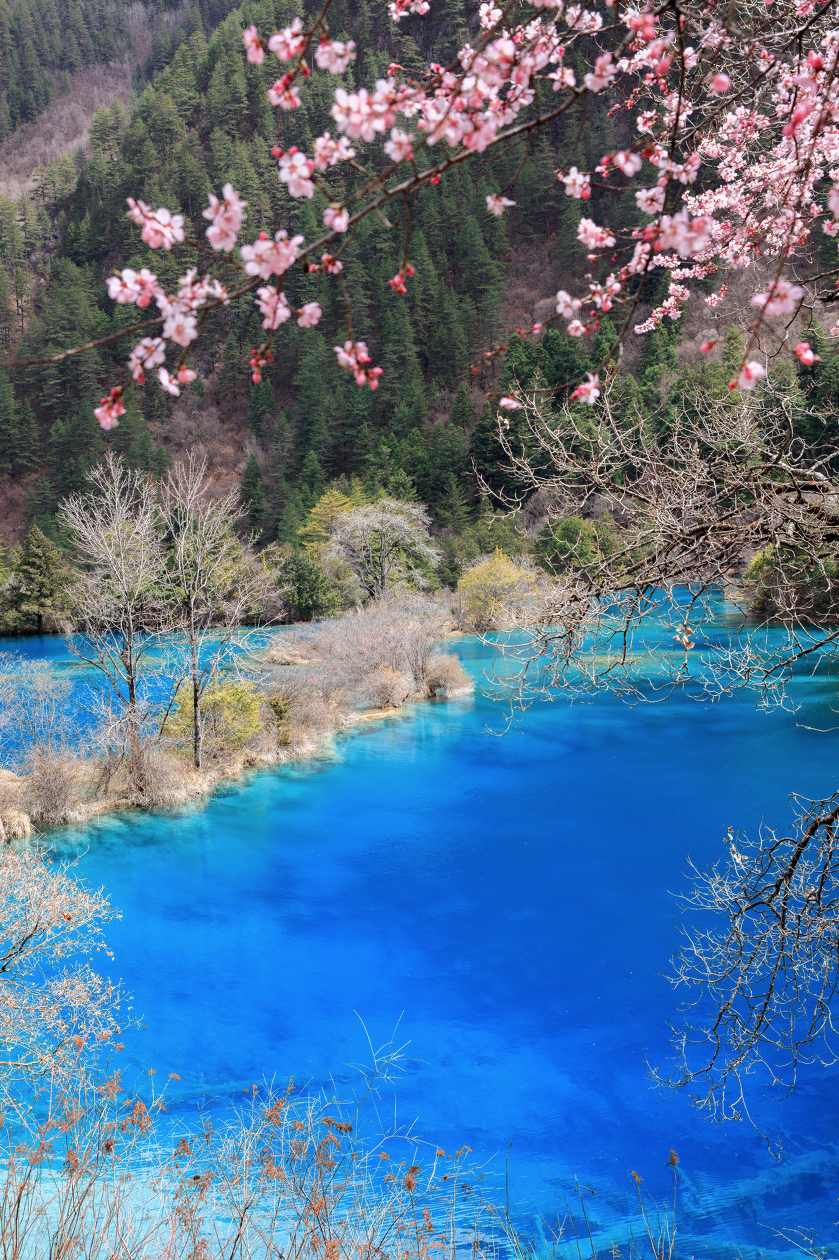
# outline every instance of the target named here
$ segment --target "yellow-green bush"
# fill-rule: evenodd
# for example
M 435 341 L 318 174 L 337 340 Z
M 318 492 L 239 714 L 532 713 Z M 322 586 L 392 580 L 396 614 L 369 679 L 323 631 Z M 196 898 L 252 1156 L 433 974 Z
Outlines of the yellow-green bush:
M 507 625 L 526 604 L 534 600 L 539 592 L 533 573 L 515 563 L 497 547 L 494 555 L 481 561 L 465 573 L 458 584 L 458 590 L 463 600 L 464 620 L 478 631 L 497 628 Z
M 260 731 L 260 710 L 263 697 L 256 692 L 253 683 L 230 679 L 210 682 L 203 693 L 200 704 L 204 746 L 207 753 L 217 755 L 240 749 Z M 177 741 L 191 746 L 194 732 L 193 690 L 190 686 L 181 692 L 174 711 L 167 723 L 167 733 Z

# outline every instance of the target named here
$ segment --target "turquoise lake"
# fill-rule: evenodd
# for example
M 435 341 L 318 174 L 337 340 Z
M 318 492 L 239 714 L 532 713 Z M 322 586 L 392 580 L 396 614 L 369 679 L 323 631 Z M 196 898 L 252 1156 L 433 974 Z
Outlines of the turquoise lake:
M 384 1090 L 383 1109 L 448 1150 L 467 1143 L 486 1168 L 486 1193 L 502 1195 L 508 1147 L 510 1199 L 516 1219 L 532 1232 L 539 1217 L 563 1217 L 576 1180 L 593 1191 L 585 1203 L 594 1229 L 625 1244 L 637 1169 L 654 1201 L 665 1199 L 672 1181 L 665 1164 L 671 1147 L 680 1155 L 677 1221 L 681 1254 L 721 1257 L 794 1254 L 777 1230 L 812 1229 L 830 1247 L 839 1215 L 839 1069 L 812 1071 L 784 1103 L 754 1098 L 756 1115 L 785 1144 L 778 1163 L 748 1126 L 714 1127 L 694 1113 L 685 1097 L 666 1098 L 652 1086 L 644 1061 L 663 1061 L 676 998 L 663 974 L 677 943 L 678 906 L 670 894 L 684 888 L 687 857 L 702 866 L 722 856 L 727 826 L 755 832 L 762 818 L 782 829 L 789 823 L 789 791 L 824 797 L 835 787 L 837 736 L 803 728 L 836 726 L 832 687 L 821 679 L 796 682 L 799 713 L 761 712 L 748 695 L 711 705 L 682 695 L 656 706 L 629 707 L 604 697 L 591 706 L 539 705 L 501 739 L 486 729 L 500 726 L 500 711 L 479 689 L 492 649 L 466 638 L 454 646 L 479 683 L 474 697 L 410 706 L 394 718 L 362 724 L 320 761 L 256 773 L 191 810 L 114 816 L 49 837 L 57 853 L 78 853 L 81 874 L 106 889 L 124 916 L 109 929 L 113 975 L 121 978 L 144 1025 L 126 1035 L 124 1076 L 150 1067 L 182 1077 L 172 1104 L 187 1114 L 206 1095 L 222 1108 L 231 1094 L 267 1077 L 319 1084 L 354 1079 L 350 1065 L 366 1059 L 363 1019 L 374 1042 L 408 1041 L 406 1067 L 395 1092 Z M 62 656 L 60 644 L 36 640 L 2 646 L 32 656 Z

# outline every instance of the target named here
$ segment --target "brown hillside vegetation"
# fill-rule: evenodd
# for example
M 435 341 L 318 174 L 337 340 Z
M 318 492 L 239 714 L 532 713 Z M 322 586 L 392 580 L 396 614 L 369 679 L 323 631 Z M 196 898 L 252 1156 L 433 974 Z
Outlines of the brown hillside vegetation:
M 88 142 L 90 124 L 97 111 L 117 99 L 127 104 L 131 93 L 132 75 L 136 57 L 126 57 L 120 62 L 86 68 L 73 74 L 71 91 L 57 97 L 38 118 L 21 126 L 0 145 L 0 195 L 15 201 L 29 191 L 35 170 L 84 146 Z
M 0 195 L 15 200 L 29 192 L 35 170 L 83 147 L 88 143 L 90 125 L 97 111 L 119 99 L 126 106 L 131 94 L 134 71 L 138 61 L 147 55 L 151 46 L 151 29 L 148 10 L 141 3 L 131 3 L 125 15 L 134 47 L 121 61 L 87 67 L 72 74 L 70 91 L 59 94 L 38 118 L 21 126 L 0 144 Z M 172 20 L 180 14 L 179 9 L 166 16 Z

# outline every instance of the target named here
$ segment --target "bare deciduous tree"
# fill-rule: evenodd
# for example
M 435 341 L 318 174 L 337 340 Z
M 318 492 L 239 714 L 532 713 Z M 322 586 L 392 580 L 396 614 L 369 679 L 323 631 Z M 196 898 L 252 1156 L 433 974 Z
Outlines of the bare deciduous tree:
M 0 660 L 0 701 L 4 708 L 6 737 L 3 743 L 10 759 L 27 773 L 22 804 L 33 821 L 53 824 L 68 821 L 74 814 L 74 773 L 71 748 L 73 713 L 71 702 L 72 684 L 66 677 L 59 677 L 48 661 L 28 661 L 7 657 Z
M 685 1020 L 674 1032 L 679 1061 L 674 1071 L 656 1073 L 663 1084 L 687 1088 L 698 1103 L 715 1118 L 738 1118 L 749 1113 L 744 1081 L 792 1089 L 800 1066 L 815 1061 L 836 1062 L 836 1012 L 831 1009 L 839 981 L 839 797 L 817 802 L 796 799 L 796 828 L 787 836 L 766 830 L 757 842 L 729 833 L 727 859 L 706 872 L 694 868 L 694 888 L 684 901 L 701 915 L 698 925 L 686 930 L 674 974 L 675 985 L 688 990 Z
M 375 598 L 383 594 L 390 586 L 402 582 L 421 587 L 424 583 L 421 565 L 433 565 L 439 554 L 429 539 L 428 530 L 430 519 L 425 506 L 389 499 L 382 500 L 338 514 L 332 523 L 332 531 L 325 551 L 349 564 L 368 596 Z
M 103 925 L 115 916 L 102 892 L 93 892 L 71 876 L 66 866 L 51 865 L 32 845 L 20 850 L 7 846 L 0 850 L 0 1043 L 3 1055 L 0 1065 L 6 1072 L 64 1076 L 82 1061 L 98 1039 L 108 1040 L 117 1029 L 115 1011 L 119 997 L 112 985 L 92 971 L 87 960 L 91 954 L 104 949 Z
M 97 672 L 112 725 L 108 742 L 123 742 L 127 749 L 129 790 L 140 795 L 144 791 L 143 762 L 149 744 L 159 739 L 159 709 L 172 703 L 177 686 L 161 657 L 165 634 L 171 629 L 171 614 L 165 591 L 165 553 L 159 525 L 155 488 L 147 477 L 129 469 L 111 454 L 90 473 L 91 490 L 64 501 L 59 512 L 85 568 L 73 591 L 72 625 L 66 639 L 69 650 Z
M 234 532 L 243 515 L 236 491 L 218 500 L 209 493 L 205 461 L 190 456 L 188 463 L 177 465 L 161 486 L 160 509 L 169 544 L 164 584 L 176 616 L 176 626 L 185 638 L 193 706 L 193 752 L 195 768 L 201 769 L 203 730 L 201 699 L 208 685 L 229 662 L 234 639 L 240 648 L 243 644 L 242 623 L 279 593 L 270 575 L 254 556 L 248 555 Z
M 547 412 L 537 390 L 524 400 L 522 437 L 511 438 L 507 422 L 499 420 L 499 434 L 510 468 L 525 495 L 535 492 L 555 505 L 556 518 L 607 505 L 620 523 L 608 548 L 557 574 L 538 623 L 519 626 L 506 651 L 519 667 L 497 683 L 514 709 L 526 707 L 535 696 L 592 697 L 606 688 L 633 702 L 659 699 L 684 686 L 699 700 L 753 687 L 762 706 L 794 704 L 786 686 L 799 666 L 831 671 L 839 660 L 839 495 L 821 460 L 795 439 L 795 403 L 786 392 L 770 387 L 747 398 L 687 399 L 668 427 L 657 433 L 612 388 L 594 409 Z M 744 1113 L 743 1077 L 763 1066 L 769 1084 L 793 1084 L 798 1064 L 816 1058 L 833 1061 L 830 1041 L 839 922 L 836 856 L 838 805 L 833 798 L 801 804 L 795 833 L 781 838 L 769 831 L 756 844 L 732 838 L 728 862 L 708 873 L 696 872 L 691 906 L 722 921 L 690 930 L 672 978 L 697 998 L 691 1014 L 676 1036 L 679 1065 L 666 1079 L 689 1089 L 696 1102 L 717 1117 Z M 721 597 L 746 570 L 753 609 L 730 603 L 721 609 Z

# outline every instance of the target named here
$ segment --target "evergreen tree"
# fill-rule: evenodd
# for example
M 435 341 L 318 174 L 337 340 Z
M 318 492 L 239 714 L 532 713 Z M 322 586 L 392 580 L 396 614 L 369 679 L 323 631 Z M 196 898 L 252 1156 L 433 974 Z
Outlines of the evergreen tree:
M 0 472 L 10 474 L 15 472 L 18 460 L 19 435 L 18 414 L 17 407 L 11 382 L 7 373 L 0 371 Z
M 66 607 L 72 577 L 72 573 L 58 547 L 38 528 L 37 524 L 31 524 L 13 566 L 7 597 L 10 607 L 26 627 L 34 621 L 38 635 L 43 632 L 45 618 L 59 616 Z
M 250 452 L 240 484 L 240 502 L 247 514 L 247 519 L 250 529 L 255 532 L 260 530 L 265 516 L 266 508 L 266 496 L 261 472 L 256 453 Z

